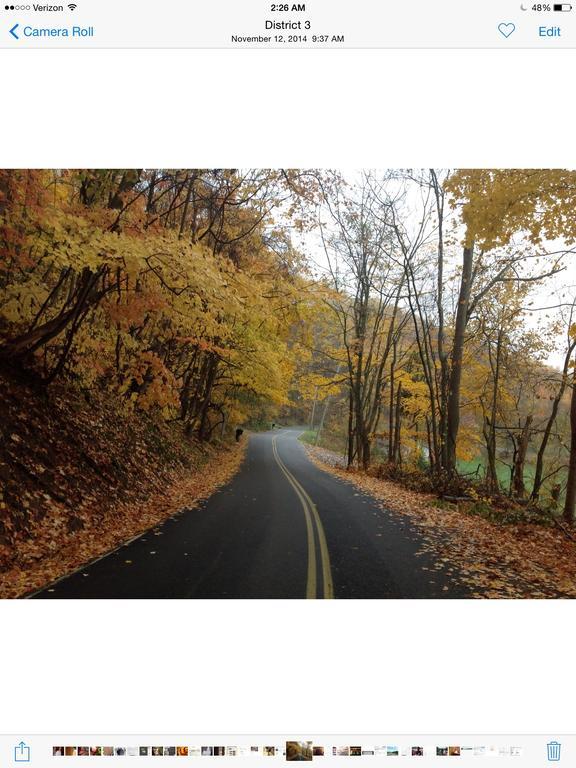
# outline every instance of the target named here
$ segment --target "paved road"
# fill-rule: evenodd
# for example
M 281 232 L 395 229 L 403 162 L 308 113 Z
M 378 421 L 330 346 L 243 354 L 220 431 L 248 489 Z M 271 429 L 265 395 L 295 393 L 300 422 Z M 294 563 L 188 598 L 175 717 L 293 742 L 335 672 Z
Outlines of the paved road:
M 418 553 L 423 543 L 421 535 L 403 516 L 382 509 L 374 499 L 312 464 L 298 439 L 299 429 L 285 429 L 251 436 L 243 466 L 230 483 L 198 507 L 178 513 L 161 526 L 33 596 L 42 599 L 75 598 L 403 598 L 466 597 L 466 592 L 447 571 L 434 571 L 431 555 Z

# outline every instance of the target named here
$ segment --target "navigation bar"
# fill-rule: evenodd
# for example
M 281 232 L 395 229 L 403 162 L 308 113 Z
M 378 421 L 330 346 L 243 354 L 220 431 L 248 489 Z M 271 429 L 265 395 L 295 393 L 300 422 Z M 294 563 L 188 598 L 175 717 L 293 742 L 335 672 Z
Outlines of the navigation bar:
M 77 3 L 58 5 L 27 3 L 0 6 L 0 48 L 254 48 L 258 49 L 315 48 L 341 49 L 356 48 L 573 48 L 576 44 L 576 12 L 570 3 L 538 4 L 509 0 L 436 0 L 413 0 L 409 3 L 357 0 L 352 4 L 343 0 L 306 0 L 302 2 L 277 2 L 270 0 L 219 0 L 209 3 L 189 3 L 167 0 L 160 4 L 151 0 L 123 0 L 121 15 L 115 0 L 81 0 Z

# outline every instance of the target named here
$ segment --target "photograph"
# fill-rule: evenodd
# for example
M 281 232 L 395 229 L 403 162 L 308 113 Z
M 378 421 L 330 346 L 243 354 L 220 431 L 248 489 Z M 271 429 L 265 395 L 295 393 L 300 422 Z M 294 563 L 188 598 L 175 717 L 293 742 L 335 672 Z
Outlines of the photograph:
M 424 748 L 420 746 L 413 746 L 411 749 L 411 755 L 414 756 L 423 756 L 424 754 Z
M 0 597 L 41 599 L 174 598 L 397 599 L 571 598 L 576 596 L 576 217 L 576 171 L 559 169 L 255 169 L 88 169 L 0 170 Z
M 362 750 L 361 746 L 350 746 L 349 751 L 350 756 L 361 756 L 362 754 Z
M 287 741 L 285 755 L 287 761 L 312 761 L 314 752 L 311 741 Z
M 313 755 L 313 757 L 323 757 L 325 754 L 324 748 L 323 746 L 319 746 L 313 745 L 312 749 Z

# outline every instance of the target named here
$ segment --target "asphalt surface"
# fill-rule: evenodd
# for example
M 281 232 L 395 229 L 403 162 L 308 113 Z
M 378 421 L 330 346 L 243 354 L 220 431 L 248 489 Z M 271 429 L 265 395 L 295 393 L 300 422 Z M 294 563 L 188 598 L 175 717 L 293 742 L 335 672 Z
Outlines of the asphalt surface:
M 421 552 L 424 538 L 405 516 L 383 509 L 372 497 L 312 464 L 298 439 L 299 429 L 283 429 L 251 436 L 242 468 L 229 483 L 196 508 L 183 510 L 158 527 L 32 596 L 39 599 L 89 598 L 466 598 L 466 591 L 446 568 L 437 571 L 431 554 Z

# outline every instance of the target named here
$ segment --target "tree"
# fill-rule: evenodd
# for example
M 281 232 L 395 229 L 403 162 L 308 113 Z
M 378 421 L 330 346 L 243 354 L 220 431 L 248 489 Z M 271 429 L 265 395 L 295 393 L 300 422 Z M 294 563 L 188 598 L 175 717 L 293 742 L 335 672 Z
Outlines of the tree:
M 448 188 L 462 207 L 462 214 L 466 227 L 466 242 L 480 241 L 484 248 L 507 246 L 518 232 L 526 232 L 530 242 L 536 246 L 541 246 L 543 242 L 561 239 L 564 245 L 563 254 L 572 248 L 576 242 L 576 218 L 572 215 L 576 202 L 576 172 L 561 170 L 487 170 L 483 171 L 461 171 L 453 175 Z M 574 523 L 576 498 L 576 391 L 572 385 L 570 455 L 564 516 L 568 523 Z
M 299 275 L 301 255 L 292 247 L 288 231 L 270 217 L 273 209 L 288 207 L 295 217 L 306 194 L 314 195 L 314 180 L 290 171 L 186 171 L 81 170 L 64 172 L 30 171 L 0 173 L 0 285 L 0 356 L 5 364 L 33 370 L 45 386 L 63 377 L 88 390 L 103 387 L 135 409 L 158 411 L 166 419 L 180 418 L 187 433 L 205 440 L 232 420 L 244 420 L 264 402 L 279 405 L 286 402 L 293 366 L 289 345 L 297 343 L 300 301 L 307 285 Z
M 399 332 L 398 312 L 403 279 L 395 261 L 390 255 L 392 247 L 392 230 L 383 215 L 382 208 L 371 187 L 370 179 L 365 177 L 356 196 L 344 197 L 345 185 L 339 184 L 324 200 L 331 224 L 331 230 L 327 233 L 321 221 L 319 225 L 333 294 L 326 300 L 337 319 L 345 352 L 349 386 L 348 467 L 356 460 L 366 470 L 370 465 L 372 440 L 381 415 L 386 366 L 396 337 Z

